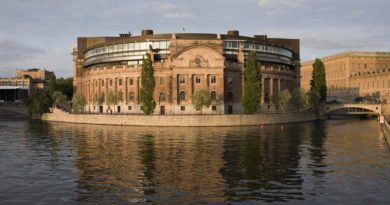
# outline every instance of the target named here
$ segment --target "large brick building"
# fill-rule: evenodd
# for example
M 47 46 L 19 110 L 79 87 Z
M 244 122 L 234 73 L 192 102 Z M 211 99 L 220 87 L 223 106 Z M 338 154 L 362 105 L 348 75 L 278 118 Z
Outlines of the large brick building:
M 299 75 L 300 63 L 298 39 L 287 39 L 269 38 L 263 35 L 257 35 L 253 37 L 240 36 L 238 31 L 230 31 L 226 34 L 192 34 L 188 33 L 154 34 L 152 30 L 143 30 L 141 36 L 133 36 L 129 34 L 121 34 L 117 37 L 78 37 L 77 47 L 73 49 L 74 75 L 74 84 L 78 92 L 85 96 L 87 101 L 86 112 L 103 112 L 142 113 L 139 100 L 141 67 L 142 61 L 146 53 L 151 53 L 156 83 L 154 98 L 157 104 L 154 114 L 191 114 L 197 112 L 192 105 L 190 96 L 198 89 L 206 88 L 211 92 L 212 104 L 209 108 L 204 109 L 203 113 L 217 114 L 232 113 L 242 113 L 241 100 L 243 93 L 243 82 L 246 57 L 250 50 L 256 51 L 258 59 L 261 63 L 263 87 L 262 103 L 267 102 L 282 89 L 292 89 L 299 85 Z M 106 104 L 106 97 L 110 90 L 120 93 L 121 101 L 115 108 Z
M 322 58 L 321 59 L 325 65 L 327 87 L 328 89 L 328 100 L 349 101 L 354 100 L 356 97 L 369 95 L 390 101 L 390 52 L 355 52 L 346 52 Z M 314 61 L 303 62 L 301 69 L 301 85 L 304 89 L 309 90 L 312 71 L 312 65 Z

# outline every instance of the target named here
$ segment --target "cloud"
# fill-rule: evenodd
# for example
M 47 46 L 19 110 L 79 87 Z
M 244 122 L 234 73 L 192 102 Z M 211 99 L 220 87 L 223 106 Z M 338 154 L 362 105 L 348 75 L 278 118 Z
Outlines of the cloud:
M 362 10 L 356 10 L 348 12 L 345 16 L 345 18 L 351 19 L 361 15 L 363 12 Z
M 266 9 L 276 9 L 284 7 L 304 7 L 305 0 L 268 0 L 258 0 L 258 4 L 261 8 Z
M 162 16 L 165 18 L 175 19 L 190 18 L 194 17 L 191 13 L 187 11 L 179 5 L 168 2 L 152 2 L 150 6 L 154 12 L 162 13 Z
M 164 16 L 166 18 L 178 19 L 185 18 L 193 18 L 194 16 L 190 14 L 182 12 L 171 12 L 169 13 L 164 13 L 163 17 Z
M 174 9 L 178 7 L 174 4 L 167 2 L 153 2 L 151 5 L 151 7 L 154 11 L 163 12 L 169 11 Z
M 0 43 L 0 48 L 1 46 L 0 53 L 0 60 L 3 63 L 18 61 L 21 61 L 33 58 L 38 55 L 45 54 L 45 52 L 44 51 L 34 47 L 16 42 L 17 41 L 1 40 Z
M 265 10 L 267 14 L 272 15 L 273 15 L 284 12 L 286 9 L 291 8 L 302 8 L 306 7 L 305 5 L 305 1 L 307 0 L 258 0 L 258 4 L 261 8 Z

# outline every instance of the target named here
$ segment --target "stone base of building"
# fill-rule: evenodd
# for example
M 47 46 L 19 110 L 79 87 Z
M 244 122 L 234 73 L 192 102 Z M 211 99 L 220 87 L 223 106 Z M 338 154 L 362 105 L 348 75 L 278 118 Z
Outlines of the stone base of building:
M 93 114 L 72 114 L 64 112 L 55 109 L 53 113 L 47 113 L 42 115 L 41 120 L 46 121 L 52 121 L 73 123 L 90 124 L 113 125 L 140 126 L 153 126 L 176 127 L 199 127 L 222 126 L 250 126 L 270 124 L 278 124 L 299 122 L 312 121 L 319 118 L 314 113 L 310 112 L 288 113 L 259 114 L 251 115 L 153 115 L 149 116 L 141 115 L 127 115 Z

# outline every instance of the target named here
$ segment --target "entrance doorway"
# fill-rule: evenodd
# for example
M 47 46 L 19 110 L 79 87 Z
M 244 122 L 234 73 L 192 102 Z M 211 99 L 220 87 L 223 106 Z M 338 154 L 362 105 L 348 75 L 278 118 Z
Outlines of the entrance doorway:
M 160 106 L 160 115 L 165 115 L 165 106 Z
M 121 107 L 119 106 L 117 106 L 117 113 L 120 113 L 121 111 Z
M 228 114 L 233 114 L 233 107 L 234 106 L 230 105 L 228 107 Z
M 103 113 L 103 106 L 99 106 L 99 113 Z

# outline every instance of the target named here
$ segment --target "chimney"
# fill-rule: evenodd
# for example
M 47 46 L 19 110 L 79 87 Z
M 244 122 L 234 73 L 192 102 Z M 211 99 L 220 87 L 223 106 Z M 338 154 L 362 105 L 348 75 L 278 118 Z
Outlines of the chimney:
M 141 35 L 144 36 L 149 35 L 153 35 L 153 30 L 145 29 L 146 30 L 142 30 Z
M 235 37 L 239 36 L 239 31 L 237 30 L 229 30 L 227 33 L 228 36 L 237 36 Z

